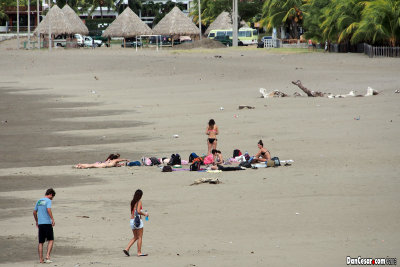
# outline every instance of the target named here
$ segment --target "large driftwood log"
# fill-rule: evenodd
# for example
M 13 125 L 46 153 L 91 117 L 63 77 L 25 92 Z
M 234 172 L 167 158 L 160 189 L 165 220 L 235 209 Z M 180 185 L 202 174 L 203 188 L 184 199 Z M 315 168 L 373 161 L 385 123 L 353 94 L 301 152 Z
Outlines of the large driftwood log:
M 321 97 L 325 96 L 325 94 L 321 92 L 317 92 L 311 91 L 302 85 L 301 81 L 299 80 L 295 81 L 297 82 L 293 81 L 292 80 L 292 84 L 297 85 L 302 91 L 306 93 L 308 97 Z

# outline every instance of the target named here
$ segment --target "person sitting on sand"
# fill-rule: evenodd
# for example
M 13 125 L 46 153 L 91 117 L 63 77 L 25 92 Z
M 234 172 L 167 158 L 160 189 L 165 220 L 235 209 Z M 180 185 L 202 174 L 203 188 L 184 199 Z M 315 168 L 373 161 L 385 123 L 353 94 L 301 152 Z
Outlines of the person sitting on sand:
M 257 144 L 259 149 L 258 153 L 254 156 L 251 162 L 254 163 L 263 162 L 267 162 L 265 161 L 271 160 L 271 156 L 269 151 L 265 148 L 264 149 L 262 140 L 259 140 L 258 144 Z
M 118 158 L 121 156 L 118 154 L 110 154 L 106 161 L 102 162 L 98 162 L 90 164 L 84 164 L 78 163 L 80 164 L 75 165 L 75 168 L 81 169 L 94 168 L 100 168 L 119 167 L 123 165 L 119 162 L 127 162 L 131 160 L 126 159 L 122 159 Z

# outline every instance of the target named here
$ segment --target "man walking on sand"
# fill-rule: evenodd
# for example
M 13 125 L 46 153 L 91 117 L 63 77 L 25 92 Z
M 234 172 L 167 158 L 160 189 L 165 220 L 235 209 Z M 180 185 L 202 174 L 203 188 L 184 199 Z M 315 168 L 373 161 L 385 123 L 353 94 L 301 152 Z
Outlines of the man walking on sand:
M 45 192 L 45 197 L 38 200 L 35 206 L 33 213 L 36 223 L 36 227 L 38 227 L 38 237 L 39 241 L 38 248 L 40 263 L 51 263 L 50 255 L 53 245 L 54 240 L 53 227 L 55 223 L 52 213 L 51 208 L 52 201 L 56 194 L 54 190 L 51 188 Z M 48 244 L 46 258 L 46 260 L 43 259 L 43 245 L 45 242 L 47 238 Z

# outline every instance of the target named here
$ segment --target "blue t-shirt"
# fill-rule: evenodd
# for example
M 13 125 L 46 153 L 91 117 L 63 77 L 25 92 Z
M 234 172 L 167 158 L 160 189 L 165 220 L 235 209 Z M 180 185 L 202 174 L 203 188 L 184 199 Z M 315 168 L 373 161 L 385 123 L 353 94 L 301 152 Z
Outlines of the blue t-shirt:
M 38 221 L 38 223 L 39 225 L 44 224 L 52 224 L 52 222 L 47 210 L 47 208 L 51 208 L 51 204 L 52 202 L 49 198 L 45 197 L 37 201 L 36 205 L 34 210 L 37 211 Z

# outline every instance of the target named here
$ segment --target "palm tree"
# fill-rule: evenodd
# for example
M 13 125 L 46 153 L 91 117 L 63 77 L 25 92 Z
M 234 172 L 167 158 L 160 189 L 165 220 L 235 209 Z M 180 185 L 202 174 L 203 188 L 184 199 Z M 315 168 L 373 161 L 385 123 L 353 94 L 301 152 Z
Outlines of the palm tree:
M 325 41 L 322 34 L 320 27 L 323 21 L 322 17 L 324 8 L 326 8 L 331 1 L 332 0 L 306 0 L 306 2 L 303 6 L 303 12 L 304 16 L 303 25 L 305 29 L 305 39 L 311 39 L 317 42 L 321 42 Z
M 374 0 L 372 1 L 363 3 L 365 7 L 362 13 L 362 19 L 357 30 L 355 32 L 351 39 L 353 43 L 366 40 L 372 41 L 373 43 L 380 42 L 386 42 L 393 46 L 400 42 L 400 0 Z
M 91 5 L 92 3 L 92 8 L 90 9 L 89 14 L 92 14 L 96 8 L 100 7 L 101 18 L 103 18 L 103 12 L 102 8 L 105 7 L 107 7 L 108 11 L 115 6 L 113 0 L 92 0 Z
M 263 18 L 260 23 L 270 29 L 274 27 L 279 27 L 284 25 L 290 29 L 290 36 L 293 38 L 299 38 L 298 26 L 302 24 L 303 16 L 302 7 L 305 2 L 302 0 L 266 0 L 263 6 Z

